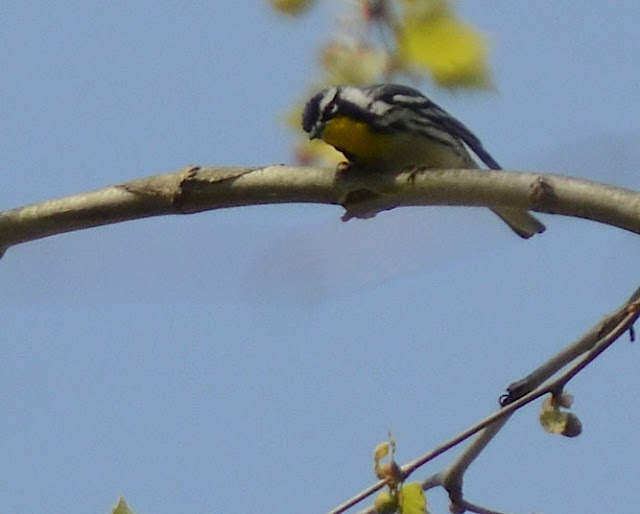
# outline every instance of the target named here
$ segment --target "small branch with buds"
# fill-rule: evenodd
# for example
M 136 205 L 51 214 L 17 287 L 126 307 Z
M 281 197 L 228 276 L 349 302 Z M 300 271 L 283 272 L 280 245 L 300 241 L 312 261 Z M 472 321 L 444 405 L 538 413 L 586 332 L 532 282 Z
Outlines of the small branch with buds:
M 498 433 L 515 411 L 545 395 L 550 394 L 552 398 L 543 405 L 543 415 L 551 409 L 557 410 L 570 407 L 571 397 L 564 392 L 564 388 L 568 382 L 583 370 L 627 331 L 633 336 L 633 325 L 640 316 L 640 287 L 626 302 L 612 313 L 606 316 L 572 344 L 561 354 L 576 354 L 576 347 L 581 349 L 584 356 L 559 377 L 537 386 L 529 392 L 523 393 L 530 383 L 518 387 L 518 397 L 511 397 L 511 385 L 507 395 L 502 397 L 500 409 L 424 455 L 398 468 L 404 481 L 419 468 L 473 436 L 477 436 L 455 461 L 448 467 L 428 477 L 420 483 L 424 491 L 436 487 L 443 487 L 449 495 L 452 513 L 468 511 L 480 514 L 499 514 L 498 512 L 469 502 L 463 496 L 462 482 L 464 474 L 475 459 Z M 335 508 L 328 514 L 340 514 L 380 490 L 387 484 L 387 480 L 380 480 Z M 580 426 L 575 426 L 576 415 L 562 418 L 568 422 L 563 426 L 568 432 L 557 432 L 570 437 L 579 435 Z M 535 376 L 534 385 L 540 376 L 537 370 L 517 385 L 526 382 L 530 377 Z M 359 512 L 359 514 L 376 514 L 373 506 Z M 546 363 L 541 367 L 548 373 L 550 368 Z M 580 355 L 575 355 L 567 364 L 576 359 Z M 547 378 L 559 371 L 560 367 L 552 373 Z

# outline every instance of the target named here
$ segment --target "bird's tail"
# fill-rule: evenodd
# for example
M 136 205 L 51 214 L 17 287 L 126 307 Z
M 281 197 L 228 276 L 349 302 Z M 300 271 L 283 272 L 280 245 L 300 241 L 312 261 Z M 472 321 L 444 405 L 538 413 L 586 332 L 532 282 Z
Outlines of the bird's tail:
M 490 209 L 498 216 L 517 234 L 522 238 L 527 239 L 536 234 L 544 232 L 546 228 L 537 218 L 527 211 L 515 208 L 501 207 L 497 207 Z

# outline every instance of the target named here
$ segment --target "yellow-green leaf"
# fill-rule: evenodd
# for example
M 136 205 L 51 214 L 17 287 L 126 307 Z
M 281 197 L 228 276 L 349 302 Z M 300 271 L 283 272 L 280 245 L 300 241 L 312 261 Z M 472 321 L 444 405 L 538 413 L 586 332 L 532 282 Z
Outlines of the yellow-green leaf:
M 426 504 L 427 505 L 426 497 L 419 483 L 412 482 L 403 485 L 401 492 L 400 510 L 398 511 L 402 514 L 427 514 Z
M 390 446 L 391 445 L 387 442 L 383 442 L 376 446 L 375 450 L 374 451 L 374 461 L 378 462 L 379 460 L 383 458 L 389 454 Z
M 543 428 L 549 432 L 555 434 L 562 434 L 566 430 L 568 419 L 568 413 L 560 410 L 561 409 L 554 409 L 552 410 L 543 410 L 540 415 L 540 422 Z
M 376 497 L 374 503 L 374 507 L 377 514 L 390 514 L 396 512 L 398 505 L 398 499 L 396 495 L 388 491 L 381 491 Z
M 451 15 L 446 13 L 442 15 L 418 17 L 405 15 L 397 31 L 399 58 L 408 64 L 424 69 L 432 75 L 435 82 L 446 87 L 487 87 L 491 85 L 491 80 L 487 65 L 488 47 L 484 37 L 472 27 L 461 22 Z

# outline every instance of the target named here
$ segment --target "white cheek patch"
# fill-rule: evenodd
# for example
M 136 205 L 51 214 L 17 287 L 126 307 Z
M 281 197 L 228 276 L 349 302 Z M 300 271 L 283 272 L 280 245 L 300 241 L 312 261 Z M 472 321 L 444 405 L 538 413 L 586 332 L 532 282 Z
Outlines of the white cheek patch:
M 318 112 L 320 115 L 320 119 L 323 119 L 325 116 L 325 112 L 338 93 L 338 87 L 333 87 L 326 90 L 322 98 L 318 104 Z
M 327 89 L 319 104 L 319 112 L 322 118 L 325 113 L 325 111 L 329 105 L 333 102 L 338 92 L 338 87 L 334 87 Z

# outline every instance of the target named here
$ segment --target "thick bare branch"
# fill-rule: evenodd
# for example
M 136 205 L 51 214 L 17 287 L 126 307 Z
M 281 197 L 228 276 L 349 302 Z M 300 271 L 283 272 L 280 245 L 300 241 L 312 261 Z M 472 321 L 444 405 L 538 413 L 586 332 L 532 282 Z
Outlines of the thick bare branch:
M 343 172 L 325 168 L 274 166 L 254 168 L 207 168 L 193 166 L 174 173 L 164 174 L 107 187 L 103 189 L 6 211 L 0 214 L 0 252 L 20 243 L 70 231 L 147 217 L 170 214 L 186 214 L 208 210 L 248 205 L 305 202 L 343 205 L 347 210 L 346 220 L 353 217 L 370 217 L 378 212 L 401 206 L 449 205 L 521 207 L 537 211 L 585 218 L 640 233 L 640 194 L 632 191 L 568 177 L 500 171 L 456 170 L 410 170 L 399 173 L 371 174 L 353 171 Z

